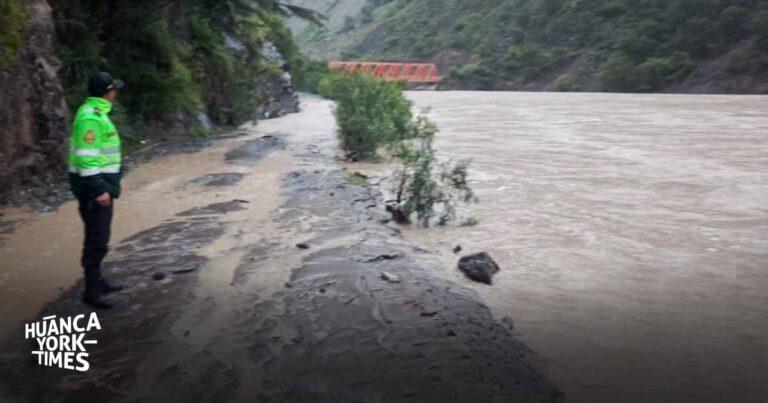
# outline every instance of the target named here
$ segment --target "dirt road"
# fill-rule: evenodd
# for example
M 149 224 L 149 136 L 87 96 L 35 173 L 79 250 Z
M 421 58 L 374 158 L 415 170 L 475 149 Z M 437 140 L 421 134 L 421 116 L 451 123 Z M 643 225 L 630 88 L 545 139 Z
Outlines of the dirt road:
M 69 401 L 240 401 L 244 400 L 439 401 L 557 401 L 559 393 L 545 375 L 534 354 L 494 320 L 475 292 L 435 274 L 445 269 L 420 248 L 404 241 L 395 227 L 381 223 L 383 204 L 375 187 L 351 185 L 335 157 L 337 148 L 330 102 L 304 96 L 302 113 L 264 122 L 241 136 L 219 140 L 201 152 L 164 158 L 147 164 L 128 177 L 125 199 L 118 204 L 117 238 L 105 272 L 130 287 L 114 296 L 118 308 L 99 314 L 103 328 L 95 336 L 100 342 L 91 349 L 91 370 L 81 373 L 35 365 L 30 354 L 33 345 L 23 339 L 21 323 L 11 325 L 0 355 L 0 377 L 9 395 L 22 400 Z M 77 238 L 62 240 L 54 247 L 67 253 L 59 257 L 60 265 L 48 267 L 57 257 L 33 256 L 16 237 L 33 237 L 29 230 L 42 224 L 32 218 L 17 227 L 5 243 L 14 245 L 10 262 L 27 261 L 27 271 L 66 267 L 69 272 L 55 276 L 59 285 L 76 279 Z M 23 320 L 90 312 L 78 301 L 82 284 L 71 285 L 37 314 L 24 309 Z M 54 215 L 71 213 L 69 205 L 41 220 L 58 221 L 79 231 L 75 220 Z M 25 274 L 6 267 L 8 288 Z M 34 292 L 37 281 L 18 281 L 25 293 Z M 399 281 L 382 280 L 382 271 L 397 276 Z M 45 296 L 55 293 L 46 285 Z

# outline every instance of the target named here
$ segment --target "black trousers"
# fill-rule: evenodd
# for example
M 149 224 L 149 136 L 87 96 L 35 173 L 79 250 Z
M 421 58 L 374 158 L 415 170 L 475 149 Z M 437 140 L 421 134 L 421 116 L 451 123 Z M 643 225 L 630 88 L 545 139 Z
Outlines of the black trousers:
M 100 274 L 101 263 L 107 254 L 111 231 L 111 225 L 113 213 L 114 199 L 108 208 L 100 205 L 93 199 L 79 199 L 79 212 L 85 227 L 85 237 L 82 251 L 81 264 L 84 269 L 86 276 L 93 275 L 98 276 Z

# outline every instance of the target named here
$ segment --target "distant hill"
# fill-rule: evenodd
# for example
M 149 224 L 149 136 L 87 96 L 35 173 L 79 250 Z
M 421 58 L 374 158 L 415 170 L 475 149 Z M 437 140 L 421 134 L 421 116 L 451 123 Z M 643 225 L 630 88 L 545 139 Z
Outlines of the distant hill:
M 768 93 L 768 0 L 315 0 L 293 1 L 314 8 L 330 17 L 327 29 L 309 25 L 292 26 L 298 43 L 308 53 L 318 58 L 404 61 L 436 61 L 447 78 L 445 87 L 465 89 L 719 93 Z

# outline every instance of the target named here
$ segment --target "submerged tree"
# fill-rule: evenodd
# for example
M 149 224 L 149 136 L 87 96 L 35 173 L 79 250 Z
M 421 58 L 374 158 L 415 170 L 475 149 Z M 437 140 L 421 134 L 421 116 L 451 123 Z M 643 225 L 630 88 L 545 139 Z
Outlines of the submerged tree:
M 410 125 L 411 139 L 399 142 L 392 147 L 393 156 L 399 160 L 401 165 L 392 176 L 393 191 L 395 198 L 394 203 L 388 206 L 394 220 L 400 223 L 408 223 L 414 214 L 420 224 L 426 227 L 436 218 L 438 225 L 444 225 L 456 218 L 456 207 L 459 202 L 468 203 L 477 200 L 468 182 L 468 174 L 469 160 L 438 162 L 433 147 L 433 142 L 437 129 L 435 124 L 422 115 L 417 117 Z

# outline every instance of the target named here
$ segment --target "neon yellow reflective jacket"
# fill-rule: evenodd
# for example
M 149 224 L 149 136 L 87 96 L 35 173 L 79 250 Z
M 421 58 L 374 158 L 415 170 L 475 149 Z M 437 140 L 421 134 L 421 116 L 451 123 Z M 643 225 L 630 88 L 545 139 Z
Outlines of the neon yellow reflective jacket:
M 73 123 L 68 161 L 69 165 L 69 177 L 73 193 L 79 198 L 89 198 L 96 197 L 106 192 L 116 199 L 120 194 L 121 162 L 120 139 L 115 126 L 108 115 L 113 105 L 105 99 L 96 97 L 89 97 L 86 101 L 78 110 Z

